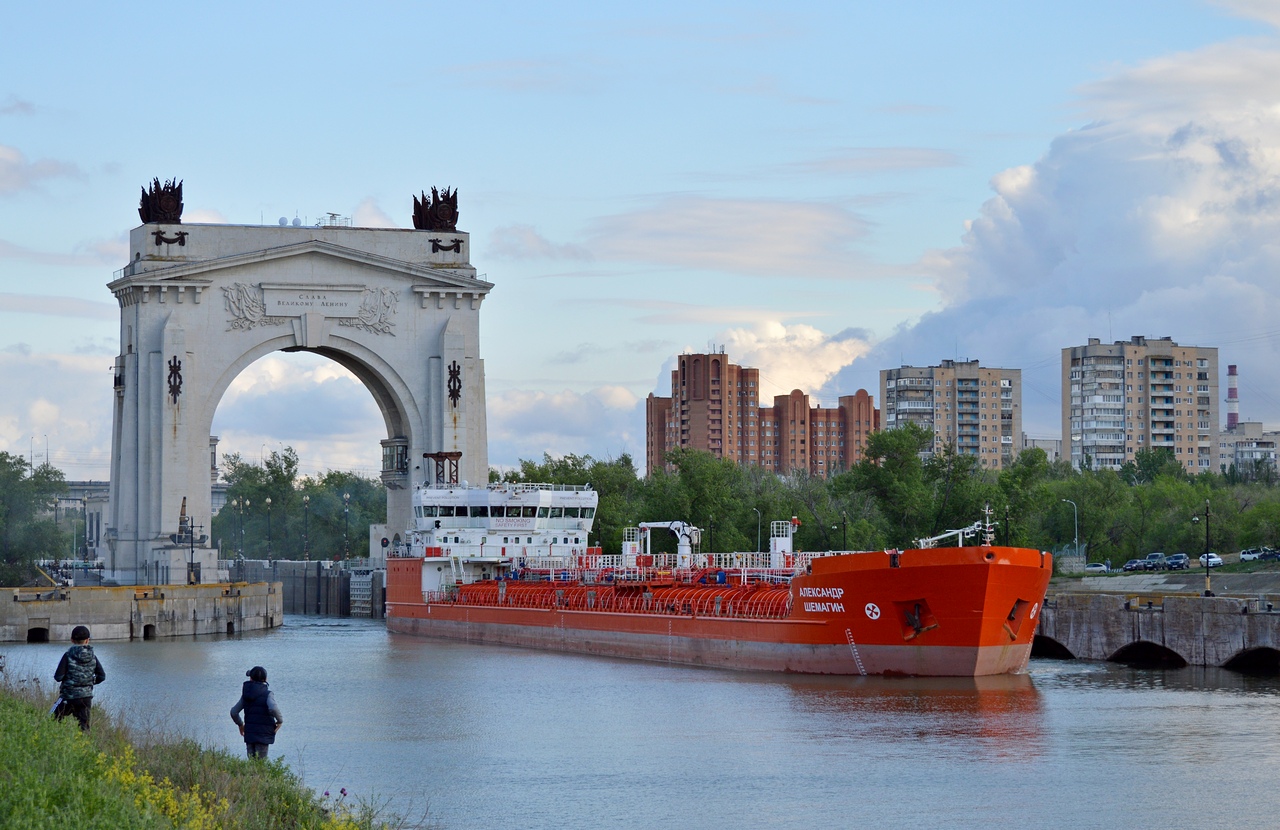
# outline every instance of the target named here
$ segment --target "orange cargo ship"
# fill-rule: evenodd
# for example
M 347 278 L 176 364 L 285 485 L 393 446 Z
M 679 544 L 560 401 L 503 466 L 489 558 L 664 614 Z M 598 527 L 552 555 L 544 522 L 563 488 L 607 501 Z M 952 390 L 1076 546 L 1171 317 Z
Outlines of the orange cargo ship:
M 1041 551 L 990 545 L 991 527 L 981 523 L 947 534 L 957 536 L 958 547 L 935 547 L 937 540 L 924 540 L 919 548 L 899 551 L 806 553 L 790 549 L 796 522 L 772 522 L 769 553 L 701 554 L 699 529 L 679 522 L 648 523 L 625 531 L 621 555 L 607 555 L 584 544 L 594 518 L 597 494 L 587 488 L 515 484 L 475 488 L 439 484 L 415 490 L 415 524 L 406 543 L 387 560 L 387 625 L 390 630 L 414 635 L 729 669 L 852 675 L 974 676 L 1020 672 L 1025 668 L 1052 567 L 1052 556 Z M 677 554 L 650 553 L 651 533 L 665 529 L 677 536 Z M 966 537 L 980 534 L 984 544 L 963 544 Z

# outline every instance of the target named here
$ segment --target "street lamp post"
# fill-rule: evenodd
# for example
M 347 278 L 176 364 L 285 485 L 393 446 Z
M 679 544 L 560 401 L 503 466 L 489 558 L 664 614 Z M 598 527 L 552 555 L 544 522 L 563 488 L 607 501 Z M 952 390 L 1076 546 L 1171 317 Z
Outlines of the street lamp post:
M 243 557 L 245 533 L 245 522 L 244 515 L 245 511 L 249 509 L 250 505 L 249 499 L 242 497 L 240 501 L 240 508 L 239 512 L 240 518 L 240 551 L 241 557 Z
M 1062 499 L 1063 502 L 1071 504 L 1073 508 L 1073 525 L 1074 529 L 1073 546 L 1073 552 L 1078 554 L 1079 550 L 1078 543 L 1078 508 L 1075 502 L 1069 499 Z
M 1214 596 L 1211 590 L 1210 576 L 1210 503 L 1206 498 L 1204 515 L 1205 535 L 1204 551 L 1203 560 L 1205 568 L 1205 588 L 1203 596 L 1208 597 Z M 1197 524 L 1200 520 L 1200 516 L 1192 516 L 1192 523 Z
M 303 544 L 304 560 L 309 561 L 309 508 L 310 496 L 304 493 L 302 500 L 304 507 L 304 525 Z
M 272 522 L 271 513 L 272 499 L 268 496 L 265 501 L 268 523 L 268 534 L 267 547 L 268 559 L 272 559 L 272 534 Z
M 237 543 L 239 519 L 238 515 L 239 499 L 233 497 L 227 505 L 232 508 L 233 526 L 233 530 L 232 534 L 233 540 L 233 545 L 236 549 L 237 555 L 241 556 L 242 552 Z
M 344 507 L 343 511 L 344 515 L 344 559 L 349 559 L 349 507 L 350 493 L 344 493 L 343 496 Z
M 842 550 L 848 550 L 847 539 L 847 514 L 843 511 L 841 511 L 842 521 L 841 525 L 842 533 Z
M 761 552 L 761 531 L 762 515 L 760 510 L 756 508 L 752 508 L 757 514 L 757 553 Z

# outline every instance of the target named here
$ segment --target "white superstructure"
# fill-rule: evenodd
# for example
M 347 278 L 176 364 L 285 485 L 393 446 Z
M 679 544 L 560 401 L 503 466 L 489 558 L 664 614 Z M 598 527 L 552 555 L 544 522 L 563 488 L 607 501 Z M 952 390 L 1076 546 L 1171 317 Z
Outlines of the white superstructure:
M 425 557 L 424 591 L 440 590 L 444 585 L 493 578 L 519 568 L 551 568 L 576 567 L 582 558 L 600 552 L 587 546 L 598 503 L 598 493 L 586 485 L 556 485 L 540 483 L 497 483 L 475 488 L 464 484 L 441 484 L 417 486 L 413 495 L 413 520 L 406 549 L 396 552 L 400 555 Z

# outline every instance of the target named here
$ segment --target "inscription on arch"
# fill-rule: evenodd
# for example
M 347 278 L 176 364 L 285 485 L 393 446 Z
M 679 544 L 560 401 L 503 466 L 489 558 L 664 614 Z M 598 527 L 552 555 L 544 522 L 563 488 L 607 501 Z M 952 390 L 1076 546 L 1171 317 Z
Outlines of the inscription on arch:
M 284 325 L 294 318 L 310 312 L 318 312 L 336 320 L 339 325 L 379 334 L 394 335 L 395 315 L 398 303 L 398 293 L 389 287 L 371 288 L 364 286 L 316 286 L 277 284 L 251 284 L 238 282 L 222 288 L 228 319 L 228 330 L 250 330 L 258 326 Z

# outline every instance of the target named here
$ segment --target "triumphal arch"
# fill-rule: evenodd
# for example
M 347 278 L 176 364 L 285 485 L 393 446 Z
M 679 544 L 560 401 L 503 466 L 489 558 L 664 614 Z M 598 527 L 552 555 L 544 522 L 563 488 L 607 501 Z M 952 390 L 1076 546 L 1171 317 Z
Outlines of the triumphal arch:
M 412 487 L 433 475 L 440 459 L 447 458 L 464 481 L 481 482 L 488 478 L 484 368 L 479 346 L 479 312 L 492 284 L 477 278 L 467 233 L 456 230 L 456 191 L 414 198 L 414 230 L 348 227 L 338 222 L 264 226 L 183 224 L 181 183 L 157 181 L 142 193 L 141 225 L 130 232 L 130 261 L 109 285 L 121 309 L 120 351 L 114 366 L 114 416 L 106 575 L 124 584 L 189 581 L 194 570 L 202 582 L 216 581 L 216 551 L 179 525 L 184 501 L 191 526 L 210 526 L 211 428 L 218 403 L 236 376 L 256 360 L 275 351 L 305 351 L 331 358 L 359 378 L 375 398 L 384 419 L 382 479 L 388 488 L 388 527 L 405 529 L 410 523 Z

